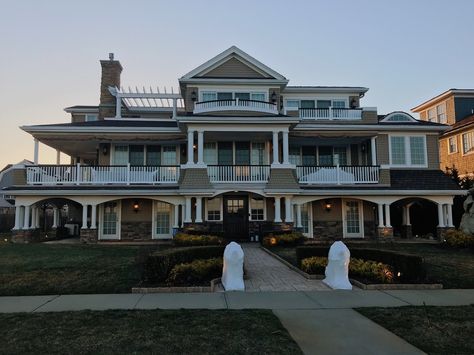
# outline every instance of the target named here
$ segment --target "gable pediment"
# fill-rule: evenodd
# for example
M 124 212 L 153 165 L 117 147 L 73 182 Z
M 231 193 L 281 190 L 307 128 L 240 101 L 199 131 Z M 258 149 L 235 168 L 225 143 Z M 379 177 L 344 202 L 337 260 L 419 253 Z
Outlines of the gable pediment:
M 262 79 L 266 79 L 271 78 L 269 75 L 257 70 L 240 60 L 236 57 L 230 57 L 222 63 L 194 77 L 207 78 L 239 78 Z

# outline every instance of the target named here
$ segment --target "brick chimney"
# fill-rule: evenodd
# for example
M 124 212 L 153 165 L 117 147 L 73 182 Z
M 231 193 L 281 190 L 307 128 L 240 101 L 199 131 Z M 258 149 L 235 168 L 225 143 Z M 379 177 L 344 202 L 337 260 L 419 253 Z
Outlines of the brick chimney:
M 116 112 L 115 113 L 116 102 L 115 97 L 109 92 L 108 88 L 109 86 L 116 87 L 120 88 L 120 76 L 123 68 L 118 60 L 114 60 L 114 54 L 110 52 L 109 56 L 109 60 L 100 60 L 102 70 L 101 79 L 100 93 L 99 114 L 99 119 L 104 119 L 104 117 L 114 117 Z

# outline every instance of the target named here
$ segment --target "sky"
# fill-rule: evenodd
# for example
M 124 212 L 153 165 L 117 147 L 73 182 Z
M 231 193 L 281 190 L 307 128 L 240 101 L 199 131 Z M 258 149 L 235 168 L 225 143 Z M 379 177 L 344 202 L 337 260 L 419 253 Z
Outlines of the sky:
M 98 105 L 100 78 L 100 59 L 108 59 L 108 52 L 113 52 L 124 68 L 122 75 L 122 85 L 178 88 L 178 78 L 234 44 L 289 79 L 289 85 L 329 85 L 364 86 L 370 89 L 362 101 L 362 106 L 377 106 L 379 114 L 400 110 L 408 111 L 418 104 L 450 88 L 474 88 L 474 56 L 472 16 L 474 12 L 474 0 L 399 0 L 395 1 L 377 0 L 291 0 L 246 0 L 154 1 L 88 0 L 74 1 L 0 0 L 0 168 L 7 164 L 33 158 L 33 138 L 18 127 L 24 125 L 68 122 L 70 116 L 62 110 L 71 105 Z M 39 158 L 40 163 L 55 163 L 55 151 L 41 143 Z M 68 163 L 67 157 L 62 155 L 62 163 Z

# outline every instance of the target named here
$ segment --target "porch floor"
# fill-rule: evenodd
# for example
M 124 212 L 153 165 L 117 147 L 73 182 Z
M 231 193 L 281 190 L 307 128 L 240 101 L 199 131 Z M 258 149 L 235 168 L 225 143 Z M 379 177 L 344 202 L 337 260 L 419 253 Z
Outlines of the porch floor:
M 258 244 L 247 243 L 242 245 L 245 257 L 245 267 L 248 277 L 245 281 L 245 290 L 249 292 L 274 291 L 316 291 L 331 290 L 320 280 L 310 280 L 305 278 L 259 248 Z

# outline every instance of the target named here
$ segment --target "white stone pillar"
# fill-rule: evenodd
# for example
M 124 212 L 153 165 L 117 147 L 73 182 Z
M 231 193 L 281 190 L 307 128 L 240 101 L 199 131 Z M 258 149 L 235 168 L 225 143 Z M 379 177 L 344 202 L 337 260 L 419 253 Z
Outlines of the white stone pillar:
M 13 230 L 19 230 L 21 228 L 20 223 L 21 206 L 16 206 L 15 209 L 15 224 L 13 228 Z
M 179 228 L 179 204 L 175 204 L 174 207 L 174 221 L 173 228 Z
M 406 224 L 407 226 L 411 225 L 410 212 L 410 210 L 411 204 L 406 206 Z
M 61 155 L 60 155 L 61 153 L 59 149 L 57 149 L 56 152 L 56 165 L 60 165 L 60 161 Z
M 34 141 L 34 163 L 35 165 L 38 164 L 39 158 L 39 143 L 38 139 L 35 138 Z
M 281 200 L 280 202 L 281 197 L 277 196 L 279 197 L 275 197 L 275 201 L 274 205 L 275 209 L 275 213 L 274 222 L 279 223 L 283 222 L 282 221 L 281 218 Z
M 82 224 L 81 229 L 87 229 L 87 226 L 88 206 L 87 204 L 83 204 L 82 207 Z
M 186 196 L 185 199 L 185 215 L 184 222 L 186 223 L 190 223 L 192 222 L 191 215 L 191 197 Z
M 24 214 L 23 229 L 30 229 L 30 211 L 31 207 L 29 206 L 24 206 Z
M 285 199 L 285 222 L 290 223 L 294 222 L 293 221 L 293 214 L 291 200 L 292 202 L 292 197 L 288 196 L 286 196 Z
M 391 228 L 390 212 L 390 204 L 386 204 L 385 207 L 385 219 L 386 227 Z
M 452 210 L 453 205 L 451 204 L 447 204 L 446 206 L 447 210 L 448 224 L 447 226 L 452 228 L 453 227 L 454 227 L 453 221 Z
M 194 143 L 194 131 L 192 130 L 188 130 L 188 139 L 187 148 L 188 159 L 187 164 L 190 165 L 194 164 L 194 153 L 193 149 Z
M 443 228 L 445 227 L 444 217 L 443 210 L 443 204 L 439 203 L 438 204 L 438 227 Z
M 36 221 L 37 215 L 36 210 L 37 212 L 37 207 L 33 205 L 31 208 L 31 228 L 34 229 L 36 228 Z
M 204 132 L 200 130 L 199 132 L 198 130 L 198 163 L 199 165 L 203 165 L 204 163 L 204 156 L 203 158 L 204 152 L 204 136 L 203 138 Z
M 196 215 L 195 222 L 197 223 L 201 223 L 203 222 L 202 217 L 202 197 L 196 197 Z
M 302 217 L 301 208 L 301 204 L 297 204 L 296 207 L 296 213 L 297 211 L 296 219 L 297 223 L 296 227 L 298 228 L 302 228 Z
M 181 204 L 180 206 L 181 210 L 181 214 L 182 218 L 181 219 L 181 223 L 180 227 L 182 228 L 184 227 L 185 215 L 185 205 Z
M 287 131 L 283 131 L 282 133 L 283 139 L 283 147 L 282 145 L 283 151 L 283 164 L 289 165 L 289 148 L 288 133 Z
M 278 151 L 278 133 L 280 132 L 274 131 L 273 132 L 273 164 L 279 164 Z
M 91 224 L 90 228 L 93 229 L 97 229 L 97 206 L 98 205 L 95 204 L 91 205 Z
M 55 229 L 58 227 L 58 209 L 55 205 L 53 208 L 53 223 L 52 228 Z
M 41 208 L 37 207 L 35 209 L 35 223 L 33 224 L 33 228 L 39 228 L 40 226 L 40 209 Z
M 378 226 L 379 228 L 383 228 L 384 226 L 384 221 L 383 204 L 378 203 Z
M 376 150 L 376 138 L 375 136 L 371 138 L 371 153 L 372 165 L 377 165 Z

